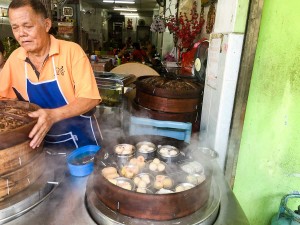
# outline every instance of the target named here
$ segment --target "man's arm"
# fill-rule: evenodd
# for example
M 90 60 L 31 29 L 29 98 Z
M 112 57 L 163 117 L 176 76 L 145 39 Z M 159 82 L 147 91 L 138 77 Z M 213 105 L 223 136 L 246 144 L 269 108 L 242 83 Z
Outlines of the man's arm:
M 30 145 L 33 148 L 39 147 L 39 146 L 47 133 L 50 129 L 54 123 L 61 121 L 61 120 L 76 116 L 83 114 L 87 112 L 100 103 L 99 99 L 78 98 L 69 104 L 55 109 L 40 109 L 34 112 L 29 113 L 29 117 L 38 118 L 37 123 L 29 134 L 29 138 L 32 138 Z

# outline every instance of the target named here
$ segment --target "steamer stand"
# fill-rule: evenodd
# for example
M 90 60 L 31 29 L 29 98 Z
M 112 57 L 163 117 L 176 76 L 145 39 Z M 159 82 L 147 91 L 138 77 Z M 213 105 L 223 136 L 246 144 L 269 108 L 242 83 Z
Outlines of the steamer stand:
M 34 208 L 48 198 L 55 190 L 65 175 L 58 170 L 53 170 L 56 166 L 46 155 L 46 168 L 43 174 L 32 184 L 27 188 L 20 192 L 0 202 L 0 224 L 4 224 L 17 218 L 21 216 Z

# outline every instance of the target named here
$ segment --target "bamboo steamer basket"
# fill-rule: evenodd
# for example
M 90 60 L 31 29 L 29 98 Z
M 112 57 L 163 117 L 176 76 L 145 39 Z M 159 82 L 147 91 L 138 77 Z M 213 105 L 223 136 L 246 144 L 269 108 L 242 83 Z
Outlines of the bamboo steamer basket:
M 7 198 L 12 196 L 20 192 L 28 187 L 38 179 L 43 173 L 45 169 L 45 155 L 42 151 L 41 153 L 37 155 L 29 162 L 25 165 L 18 169 L 12 172 L 0 176 L 0 201 L 2 201 Z
M 181 192 L 168 194 L 143 194 L 123 189 L 113 184 L 103 177 L 100 171 L 94 171 L 94 189 L 97 196 L 107 207 L 122 214 L 136 218 L 155 220 L 170 220 L 190 215 L 202 207 L 207 201 L 209 197 L 209 191 L 211 184 L 211 178 L 206 179 L 203 183 L 189 190 Z
M 131 107 L 132 114 L 136 116 L 149 118 L 157 120 L 168 121 L 188 122 L 192 123 L 194 132 L 199 131 L 199 121 L 200 121 L 203 97 L 204 86 L 195 79 L 187 78 L 166 77 L 152 76 L 142 76 L 137 79 L 136 84 L 136 95 L 131 104 L 132 108 Z
M 205 181 L 193 188 L 182 192 L 167 194 L 144 194 L 124 189 L 113 184 L 102 175 L 102 170 L 105 166 L 111 166 L 115 167 L 114 157 L 108 157 L 105 161 L 105 154 L 112 155 L 112 143 L 103 143 L 102 151 L 98 152 L 95 157 L 95 168 L 93 172 L 93 188 L 98 199 L 105 205 L 112 210 L 127 216 L 143 219 L 155 220 L 159 221 L 177 219 L 191 214 L 202 208 L 208 200 L 210 193 L 212 177 L 212 171 L 208 170 L 205 172 L 206 177 Z M 135 144 L 146 140 L 156 145 L 161 144 L 168 144 L 176 146 L 184 152 L 187 144 L 178 140 L 170 138 L 158 136 L 147 135 L 141 136 L 139 135 L 126 137 L 125 140 L 117 140 L 121 143 Z M 177 167 L 174 163 L 173 166 Z
M 34 149 L 29 146 L 30 141 L 29 140 L 20 144 L 13 146 L 12 147 L 0 150 L 0 176 L 4 174 L 6 174 L 15 170 L 21 167 L 30 161 L 32 158 L 41 153 L 43 149 L 43 145 L 38 146 L 40 147 Z
M 30 132 L 34 126 L 36 124 L 37 120 L 36 118 L 32 118 L 27 115 L 27 113 L 24 114 L 26 115 L 20 115 L 14 112 L 3 112 L 4 109 L 20 110 L 27 112 L 35 111 L 39 109 L 40 107 L 34 104 L 27 102 L 8 100 L 0 100 L 0 106 L 1 114 L 6 115 L 4 116 L 9 116 L 15 120 L 23 123 L 24 124 L 20 126 L 13 129 L 9 129 L 1 131 L 0 132 L 0 150 L 8 148 L 17 145 L 26 141 L 30 139 L 29 138 L 28 136 Z
M 136 82 L 136 93 L 135 102 L 140 105 L 146 108 L 163 112 L 176 113 L 192 113 L 198 110 L 201 104 L 203 95 L 203 85 L 195 80 L 183 78 L 179 79 L 165 77 L 155 76 L 144 76 L 138 78 Z

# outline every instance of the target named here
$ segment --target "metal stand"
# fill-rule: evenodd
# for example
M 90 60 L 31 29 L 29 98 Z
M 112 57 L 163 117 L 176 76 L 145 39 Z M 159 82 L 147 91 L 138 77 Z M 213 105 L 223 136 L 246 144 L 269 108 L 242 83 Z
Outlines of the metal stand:
M 3 224 L 15 219 L 20 216 L 32 209 L 45 200 L 55 189 L 59 183 L 55 180 L 54 170 L 50 169 L 45 173 L 33 184 L 26 189 L 15 195 L 5 200 L 0 203 L 0 224 Z

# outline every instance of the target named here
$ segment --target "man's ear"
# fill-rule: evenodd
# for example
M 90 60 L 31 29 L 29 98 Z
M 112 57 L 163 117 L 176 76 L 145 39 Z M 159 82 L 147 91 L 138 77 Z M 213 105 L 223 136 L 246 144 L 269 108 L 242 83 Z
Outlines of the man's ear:
M 45 20 L 45 27 L 47 32 L 49 32 L 50 28 L 52 27 L 52 23 L 51 19 L 47 18 Z

